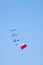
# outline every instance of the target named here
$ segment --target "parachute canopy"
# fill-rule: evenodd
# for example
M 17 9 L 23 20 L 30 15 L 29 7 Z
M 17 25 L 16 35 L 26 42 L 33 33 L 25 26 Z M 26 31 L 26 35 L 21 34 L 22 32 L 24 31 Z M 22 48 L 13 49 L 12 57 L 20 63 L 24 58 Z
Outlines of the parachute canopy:
M 28 46 L 26 44 L 22 44 L 20 47 L 22 50 Z

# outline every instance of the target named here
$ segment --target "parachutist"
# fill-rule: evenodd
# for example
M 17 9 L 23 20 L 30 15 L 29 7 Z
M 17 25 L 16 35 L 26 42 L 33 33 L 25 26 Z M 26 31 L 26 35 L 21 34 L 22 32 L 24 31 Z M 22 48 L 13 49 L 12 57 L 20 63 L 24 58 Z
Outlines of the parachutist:
M 19 41 L 19 40 L 20 39 L 16 40 Z
M 12 41 L 15 42 L 16 42 L 16 40 Z
M 11 32 L 16 31 L 16 29 L 12 29 Z
M 19 35 L 13 33 L 12 36 L 12 37 L 17 36 Z

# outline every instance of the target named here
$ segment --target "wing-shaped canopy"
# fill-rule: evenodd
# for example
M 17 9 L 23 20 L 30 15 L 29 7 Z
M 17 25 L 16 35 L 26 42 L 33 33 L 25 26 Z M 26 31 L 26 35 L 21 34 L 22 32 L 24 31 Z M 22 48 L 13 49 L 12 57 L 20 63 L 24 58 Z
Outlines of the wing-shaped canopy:
M 28 46 L 25 44 L 23 44 L 19 47 L 22 49 L 26 48 Z

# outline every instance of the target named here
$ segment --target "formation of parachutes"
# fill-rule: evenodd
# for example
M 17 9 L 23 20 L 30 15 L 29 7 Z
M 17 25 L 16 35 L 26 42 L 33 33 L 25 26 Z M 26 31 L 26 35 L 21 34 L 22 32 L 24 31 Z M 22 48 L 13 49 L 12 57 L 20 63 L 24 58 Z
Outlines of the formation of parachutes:
M 16 45 L 17 47 L 18 44 L 16 43 L 20 41 L 20 39 L 18 37 L 20 33 L 16 33 L 16 29 L 15 28 L 10 30 L 12 35 L 11 38 L 12 36 L 13 43 L 17 44 Z M 22 43 L 20 46 L 20 47 L 22 50 L 26 48 L 27 46 L 27 44 L 26 43 Z

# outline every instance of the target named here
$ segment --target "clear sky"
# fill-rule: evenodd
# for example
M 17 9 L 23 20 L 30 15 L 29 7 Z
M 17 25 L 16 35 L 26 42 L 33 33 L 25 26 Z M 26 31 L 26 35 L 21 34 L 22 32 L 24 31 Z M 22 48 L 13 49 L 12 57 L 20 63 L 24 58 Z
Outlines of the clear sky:
M 0 0 L 0 65 L 43 65 L 43 0 L 29 0 L 31 1 L 27 0 Z M 16 44 L 18 44 L 17 48 L 12 42 L 10 29 L 13 29 L 11 28 L 15 28 L 18 30 L 16 31 L 20 33 L 20 36 L 19 37 L 23 39 L 23 40 Z M 27 48 L 23 50 L 23 51 L 19 48 L 20 44 L 24 43 L 23 42 L 27 44 L 29 46 Z

